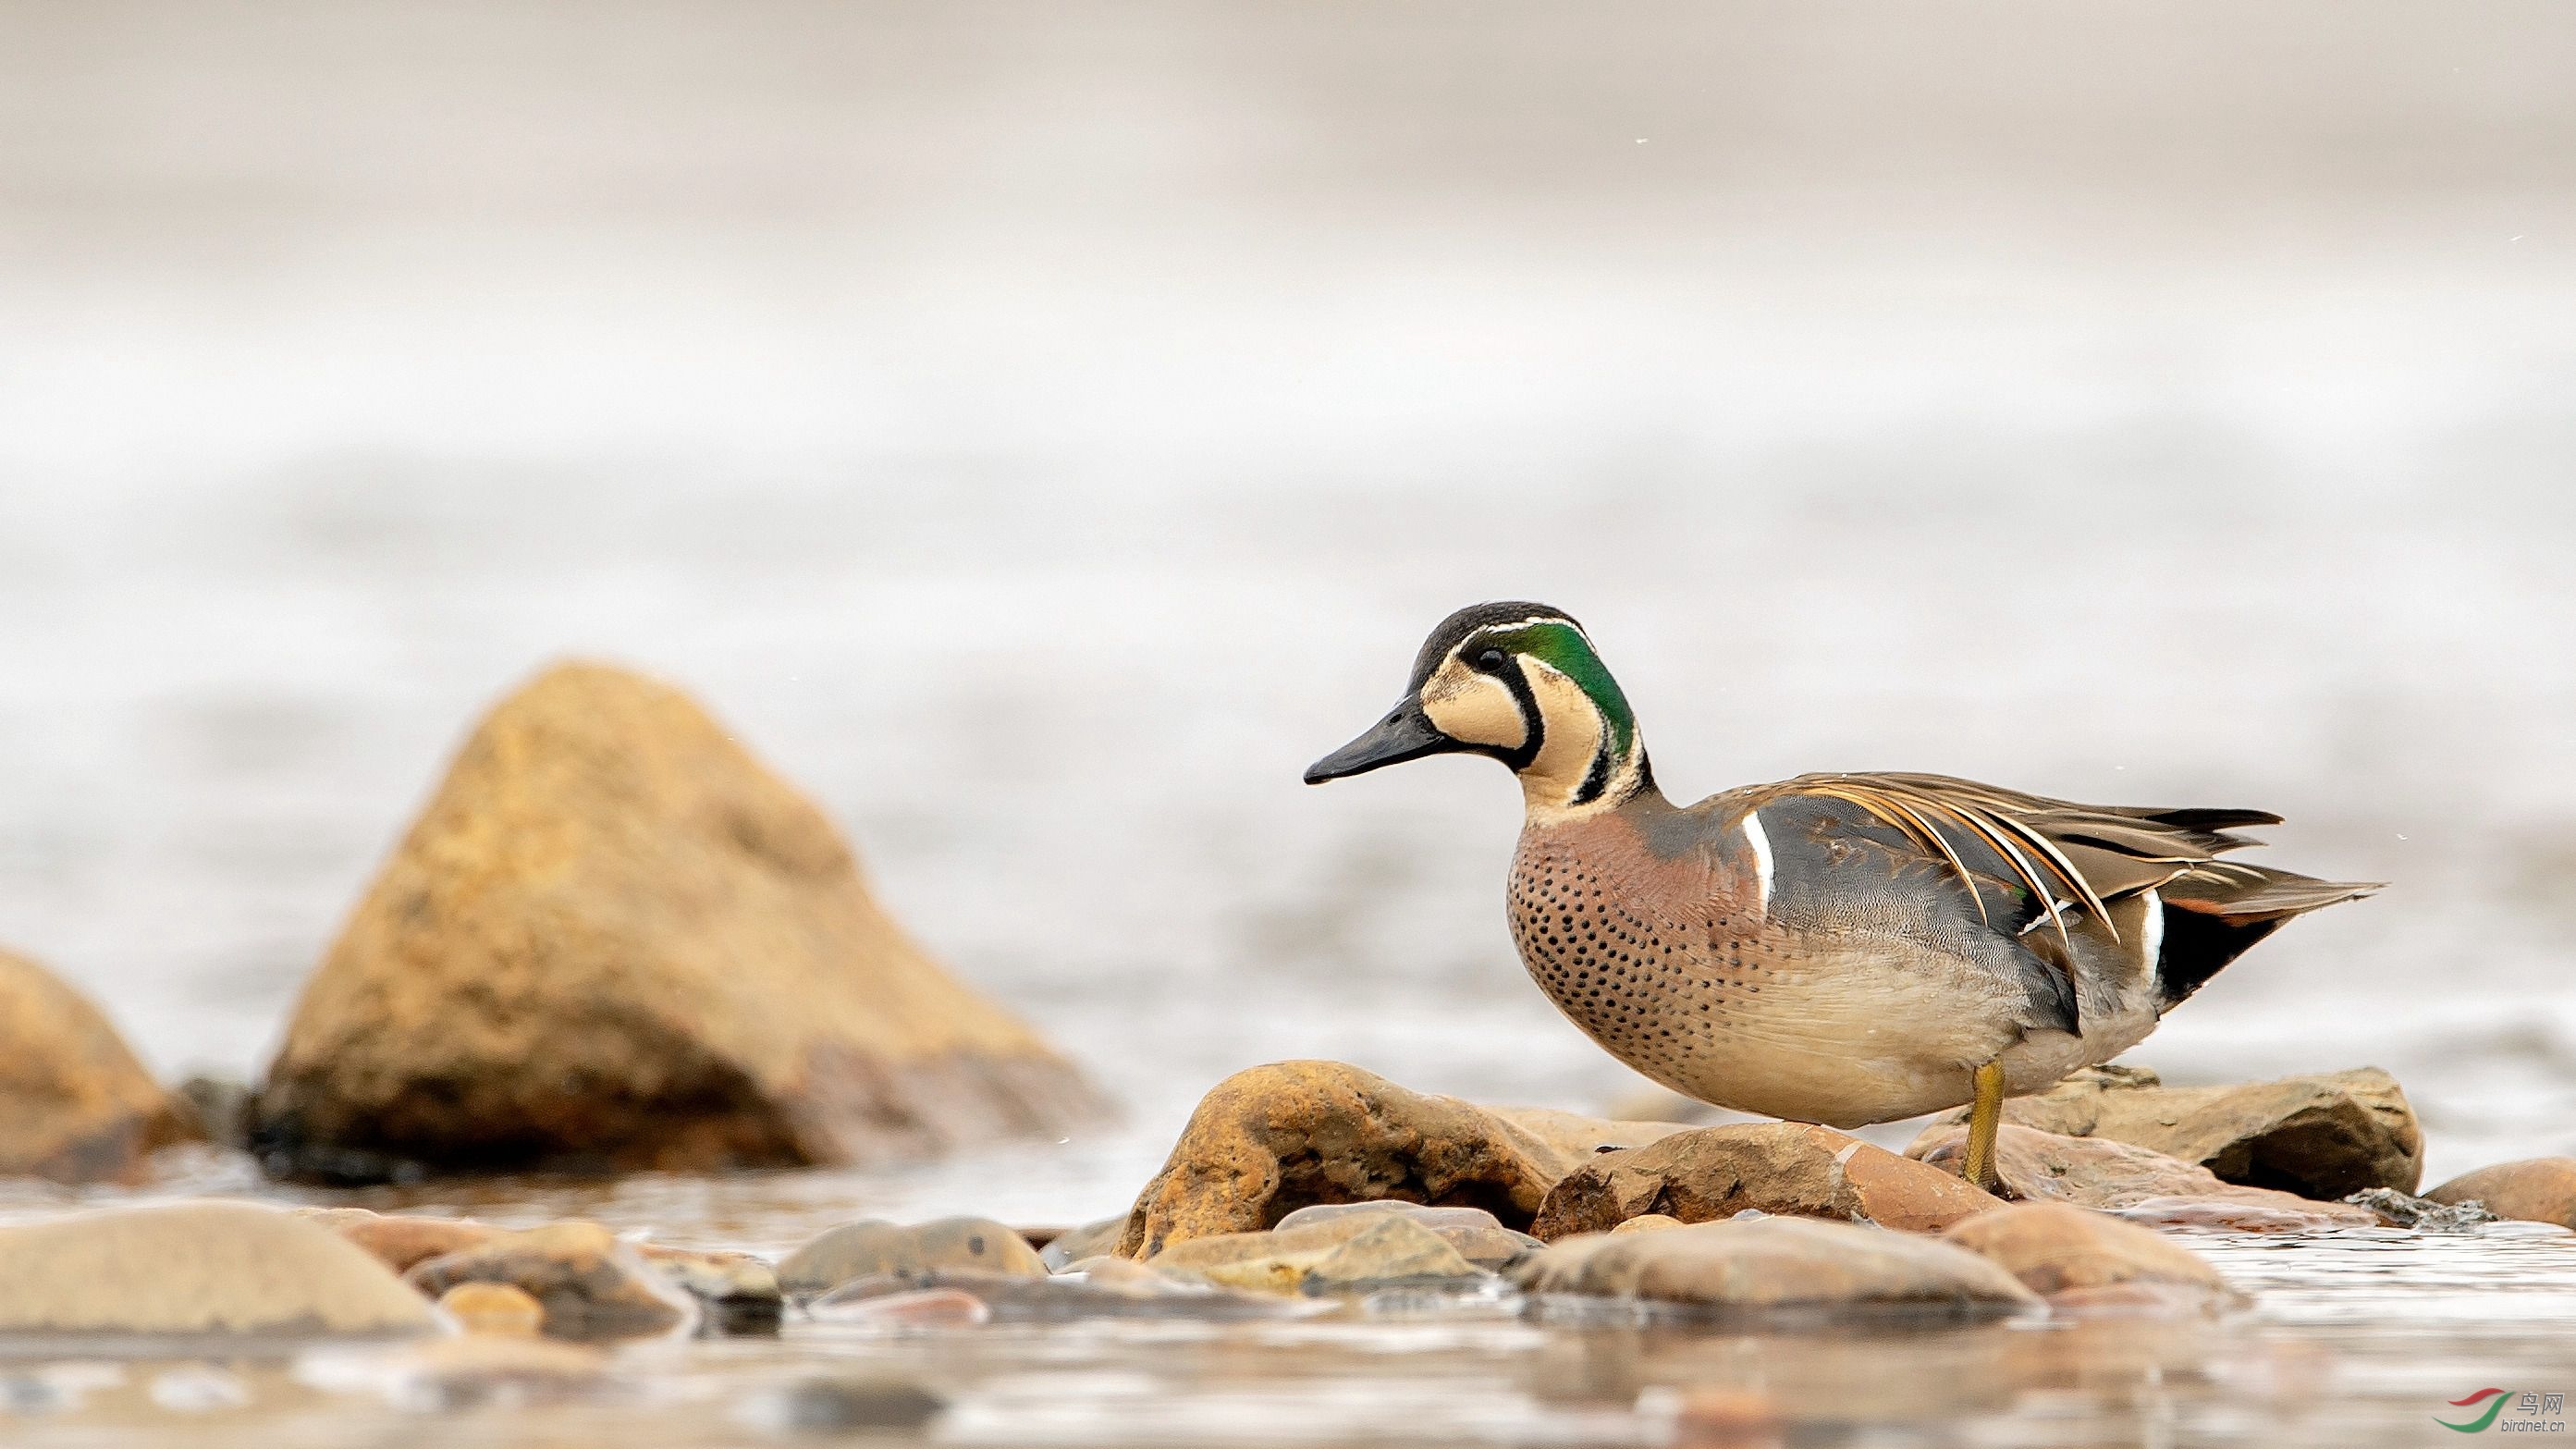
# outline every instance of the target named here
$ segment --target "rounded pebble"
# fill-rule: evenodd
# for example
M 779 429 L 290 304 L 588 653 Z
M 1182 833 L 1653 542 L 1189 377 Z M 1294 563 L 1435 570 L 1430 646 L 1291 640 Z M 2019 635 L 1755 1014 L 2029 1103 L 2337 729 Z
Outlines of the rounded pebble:
M 531 1337 L 541 1330 L 544 1314 L 543 1305 L 526 1291 L 509 1284 L 476 1281 L 457 1284 L 440 1297 L 438 1305 L 456 1319 L 470 1333 Z
M 992 1311 L 981 1299 L 958 1288 L 930 1288 L 819 1305 L 815 1315 L 834 1322 L 871 1324 L 917 1328 L 973 1327 L 990 1321 Z

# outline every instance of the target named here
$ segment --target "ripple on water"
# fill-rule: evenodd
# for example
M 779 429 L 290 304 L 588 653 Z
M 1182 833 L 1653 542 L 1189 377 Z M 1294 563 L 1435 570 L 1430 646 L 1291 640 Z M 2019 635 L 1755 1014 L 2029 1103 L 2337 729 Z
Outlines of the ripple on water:
M 615 1351 L 608 1395 L 433 1412 L 278 1364 L 205 1366 L 174 1359 L 100 1368 L 71 1344 L 65 1361 L 0 1364 L 0 1440 L 14 1449 L 290 1449 L 381 1440 L 408 1444 L 682 1446 L 770 1434 L 759 1408 L 809 1378 L 917 1383 L 950 1407 L 892 1442 L 1091 1445 L 1658 1444 L 1710 1394 L 1729 1412 L 1776 1414 L 1801 1439 L 1896 1445 L 2351 1444 L 2416 1436 L 2449 1401 L 2488 1384 L 2576 1392 L 2576 1234 L 2539 1224 L 2497 1223 L 2450 1233 L 2350 1229 L 2296 1234 L 2180 1233 L 2256 1300 L 2252 1312 L 2218 1322 L 2119 1321 L 1753 1333 L 1688 1322 L 1525 1319 L 1508 1299 L 1393 1294 L 1290 1323 L 1131 1319 L 868 1331 L 797 1316 L 777 1338 L 634 1345 Z M 583 1215 L 668 1241 L 775 1253 L 830 1224 L 866 1214 L 911 1217 L 950 1208 L 976 1184 L 1009 1178 L 1028 1199 L 1070 1202 L 1133 1168 L 1039 1147 L 962 1159 L 928 1174 L 774 1173 L 719 1179 L 645 1177 L 615 1183 L 509 1180 L 332 1196 L 328 1200 L 519 1222 Z M 200 1162 L 156 1195 L 209 1189 L 301 1201 L 224 1162 Z M 0 1204 L 0 1216 L 33 1216 L 136 1195 L 49 1191 Z

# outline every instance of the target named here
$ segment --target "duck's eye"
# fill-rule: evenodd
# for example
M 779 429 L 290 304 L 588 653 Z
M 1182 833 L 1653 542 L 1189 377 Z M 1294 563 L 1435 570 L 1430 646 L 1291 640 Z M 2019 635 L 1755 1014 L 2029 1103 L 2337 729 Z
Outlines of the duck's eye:
M 1479 651 L 1475 657 L 1475 663 L 1481 668 L 1489 670 L 1500 670 L 1506 662 L 1506 653 L 1497 647 L 1488 647 Z

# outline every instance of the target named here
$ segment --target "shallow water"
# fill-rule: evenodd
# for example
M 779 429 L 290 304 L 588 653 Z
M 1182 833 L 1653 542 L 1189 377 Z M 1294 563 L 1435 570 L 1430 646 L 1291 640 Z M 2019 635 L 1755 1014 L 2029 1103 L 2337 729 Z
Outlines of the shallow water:
M 1902 1445 L 2348 1444 L 2425 1442 L 2450 1402 L 2487 1385 L 2565 1393 L 2576 1326 L 2576 1235 L 2521 1224 L 2448 1235 L 2355 1231 L 2272 1237 L 2201 1233 L 2188 1238 L 2258 1300 L 2253 1311 L 2218 1321 L 2130 1319 L 1785 1332 L 1594 1312 L 1529 1320 L 1508 1300 L 1426 1302 L 1396 1294 L 1360 1301 L 1320 1319 L 1244 1324 L 1138 1319 L 898 1331 L 792 1317 L 778 1338 L 655 1341 L 618 1348 L 606 1383 L 569 1399 L 457 1401 L 403 1371 L 392 1351 L 342 1346 L 213 1364 L 153 1359 L 0 1362 L 0 1414 L 13 1446 L 86 1446 L 183 1433 L 191 1445 L 756 1443 L 816 1432 L 813 1384 L 893 1381 L 923 1386 L 948 1401 L 939 1418 L 884 1442 L 1109 1446 L 1455 1444 L 1658 1446 L 1675 1442 L 1676 1419 L 1716 1401 L 1777 1420 L 1787 1443 Z M 2549 1421 L 2509 1409 L 2508 1423 Z
M 779 1250 L 843 1216 L 968 1211 L 1060 1224 L 1122 1209 L 1209 1083 L 1251 1062 L 1315 1054 L 1482 1099 L 1598 1109 L 1635 1085 L 1552 1013 L 1513 964 L 1499 904 L 1514 802 L 1490 769 L 1442 762 L 1307 792 L 1297 770 L 1383 709 L 1422 630 L 1471 598 L 1546 597 L 1593 626 L 1680 795 L 1817 768 L 1934 768 L 2083 798 L 2274 807 L 2282 864 L 2395 886 L 2289 930 L 2215 982 L 2133 1057 L 2183 1081 L 2382 1064 L 2424 1114 L 2430 1175 L 2575 1146 L 2576 712 L 2576 23 L 2557 5 L 2282 5 L 1628 6 L 1616 22 L 1558 8 L 830 6 L 229 5 L 0 3 L 0 932 L 102 1000 L 159 1071 L 255 1074 L 301 981 L 476 710 L 551 655 L 607 653 L 675 676 L 849 825 L 889 906 L 965 974 L 1036 1019 L 1129 1109 L 1082 1138 L 909 1170 L 436 1188 L 362 1198 L 525 1222 L 574 1211 L 679 1242 Z M 2435 1404 L 2489 1383 L 2569 1386 L 2566 1247 L 2495 1235 L 2216 1242 L 2263 1310 L 2228 1328 L 2125 1336 L 2100 1370 L 2068 1366 L 2079 1332 L 1998 1327 L 1867 1343 L 1454 1322 L 1023 1332 L 884 1341 L 799 1325 L 782 1341 L 631 1348 L 631 1402 L 410 1416 L 250 1370 L 247 1408 L 170 1411 L 137 1366 L 75 1413 L 0 1419 L 6 1443 L 127 1443 L 121 1424 L 274 1445 L 761 1438 L 732 1418 L 744 1384 L 824 1367 L 914 1367 L 958 1390 L 956 1442 L 1653 1441 L 1658 1384 L 1760 1387 L 1817 1443 L 2417 1442 Z M 296 1196 L 201 1159 L 156 1190 Z M 0 1215 L 114 1198 L 0 1183 Z

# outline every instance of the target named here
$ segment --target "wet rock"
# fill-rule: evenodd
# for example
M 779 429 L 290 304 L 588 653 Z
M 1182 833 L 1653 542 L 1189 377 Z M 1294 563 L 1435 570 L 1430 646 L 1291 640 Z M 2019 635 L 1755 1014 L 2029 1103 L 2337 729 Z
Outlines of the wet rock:
M 1903 1310 L 1942 1316 L 1984 1316 L 2011 1312 L 2038 1303 L 2037 1297 L 2008 1273 L 1974 1253 L 1935 1238 L 1807 1217 L 1768 1216 L 1754 1219 L 1707 1222 L 1634 1235 L 1589 1234 L 1566 1238 L 1515 1267 L 1508 1276 L 1531 1293 L 1614 1297 L 1755 1313 L 1852 1314 Z
M 139 1182 L 147 1174 L 146 1156 L 156 1148 L 194 1137 L 194 1114 L 153 1082 L 101 1011 L 34 961 L 0 949 L 0 1176 L 35 1176 L 66 1183 Z
M 2384 1225 L 2375 1214 L 2346 1205 L 2314 1203 L 2285 1193 L 2270 1198 L 2189 1196 L 2151 1197 L 2102 1209 L 2128 1222 L 2148 1227 L 2245 1233 L 2289 1233 Z M 2238 1189 L 2248 1194 L 2267 1190 Z
M 2388 1189 L 2370 1189 L 2347 1196 L 2344 1202 L 2370 1210 L 2391 1226 L 2440 1233 L 2467 1231 L 2498 1220 L 2498 1216 L 2475 1198 L 2449 1204 Z
M 457 1321 L 467 1332 L 526 1337 L 538 1334 L 543 1324 L 543 1307 L 533 1296 L 512 1285 L 488 1282 L 464 1282 L 446 1291 L 438 1300 L 439 1307 Z
M 2144 1279 L 2068 1290 L 2047 1297 L 2051 1317 L 2063 1320 L 2123 1319 L 2134 1318 L 2167 1319 L 2203 1318 L 2234 1312 L 2243 1306 L 2243 1300 L 2232 1293 L 2218 1293 L 2196 1286 Z
M 991 1308 L 975 1294 L 955 1287 L 934 1287 L 854 1298 L 833 1303 L 825 1317 L 838 1322 L 908 1328 L 947 1328 L 979 1326 L 992 1318 Z
M 1375 1213 L 1340 1217 L 1264 1232 L 1217 1235 L 1174 1244 L 1147 1262 L 1155 1271 L 1184 1275 L 1219 1286 L 1271 1293 L 1340 1291 L 1393 1280 L 1437 1278 L 1473 1279 L 1479 1271 L 1439 1235 L 1395 1213 Z
M 823 1294 L 845 1283 L 872 1276 L 952 1269 L 1041 1277 L 1049 1271 L 1037 1253 L 1014 1230 L 986 1218 L 953 1217 L 912 1225 L 870 1219 L 834 1227 L 797 1249 L 778 1265 L 777 1277 L 785 1293 L 800 1300 Z
M 1724 1219 L 1744 1210 L 1866 1221 L 1907 1231 L 1934 1231 L 1997 1205 L 1997 1199 L 1954 1175 L 1904 1158 L 1829 1128 L 1781 1121 L 1694 1129 L 1672 1135 L 1644 1147 L 1598 1155 L 1569 1174 L 1550 1192 L 1531 1230 L 1544 1240 L 1611 1229 L 1633 1217 L 1657 1213 L 1688 1223 Z
M 2063 1294 L 2087 1294 L 2067 1304 L 2096 1310 L 2114 1306 L 2211 1311 L 2241 1306 L 2244 1300 L 2211 1265 L 2197 1255 L 2150 1230 L 2098 1212 L 2054 1202 L 2022 1202 L 1964 1219 L 1941 1236 L 1997 1264 L 2027 1287 L 2056 1304 Z M 2113 1297 L 2092 1291 L 2152 1284 L 2158 1292 Z
M 406 1273 L 420 1262 L 478 1246 L 506 1234 L 506 1230 L 468 1220 L 380 1214 L 360 1208 L 296 1209 L 298 1214 L 335 1232 L 378 1259 L 396 1273 Z
M 568 664 L 551 670 L 500 705 L 476 732 L 306 988 L 258 1100 L 254 1135 L 272 1172 L 329 1179 L 387 1177 L 418 1170 L 721 1170 L 893 1160 L 1005 1135 L 1056 1131 L 1097 1112 L 1097 1094 L 1026 1026 L 941 970 L 872 901 L 847 844 L 816 808 L 761 765 L 682 693 L 615 668 Z
M 2007 1124 L 1998 1133 L 1996 1172 L 2011 1195 L 2030 1201 L 2059 1201 L 2082 1207 L 2117 1210 L 2132 1220 L 2191 1226 L 2196 1214 L 2209 1226 L 2239 1224 L 2249 1231 L 2378 1224 L 2377 1215 L 2351 1205 L 2310 1201 L 2289 1193 L 2225 1183 L 2198 1165 L 2104 1137 L 2067 1137 Z M 1962 1170 L 1967 1129 L 1956 1127 L 1919 1137 L 1908 1151 L 1926 1163 L 1954 1173 Z
M 1276 1232 L 1219 1235 L 1182 1243 L 1147 1263 L 1156 1271 L 1207 1286 L 1266 1294 L 1298 1294 L 1309 1271 L 1340 1250 L 1346 1238 L 1305 1230 L 1285 1236 Z
M 1517 1257 L 1544 1246 L 1538 1238 L 1503 1227 L 1493 1215 L 1480 1209 L 1459 1207 L 1438 1208 L 1403 1202 L 1385 1201 L 1370 1203 L 1315 1205 L 1297 1210 L 1281 1220 L 1277 1230 L 1286 1231 L 1325 1223 L 1344 1222 L 1372 1215 L 1398 1215 L 1440 1237 L 1476 1268 L 1497 1269 Z
M 1082 1225 L 1057 1234 L 1039 1250 L 1040 1259 L 1051 1272 L 1062 1272 L 1075 1262 L 1114 1252 L 1125 1230 L 1127 1217 L 1124 1213 Z
M 775 1433 L 831 1434 L 909 1432 L 924 1429 L 948 1408 L 943 1396 L 911 1380 L 881 1376 L 805 1378 L 748 1401 L 740 1417 L 753 1426 Z
M 1300 1290 L 1311 1295 L 1363 1291 L 1387 1285 L 1477 1281 L 1484 1275 L 1445 1238 L 1406 1216 L 1380 1215 L 1366 1228 L 1307 1269 L 1299 1283 Z
M 595 1223 L 566 1222 L 494 1237 L 480 1244 L 417 1264 L 403 1280 L 435 1299 L 461 1283 L 508 1283 L 536 1299 L 543 1307 L 545 1333 L 553 1337 L 582 1339 L 667 1333 L 695 1318 L 688 1297 L 668 1287 L 636 1251 Z
M 1142 1318 L 1221 1322 L 1293 1317 L 1331 1310 L 1322 1300 L 1238 1291 L 1158 1271 L 1125 1259 L 1094 1259 L 1064 1274 L 1038 1278 L 951 1269 L 873 1277 L 850 1282 L 807 1305 L 807 1311 L 820 1321 L 871 1316 L 873 1300 L 933 1290 L 955 1290 L 977 1298 L 1002 1322 L 1061 1322 L 1097 1318 Z
M 1146 1264 L 1104 1255 L 1081 1260 L 1066 1269 L 1068 1275 L 1079 1275 L 1085 1287 L 1113 1292 L 1132 1297 L 1165 1297 L 1185 1289 L 1191 1293 L 1205 1292 L 1206 1285 L 1157 1270 Z
M 2438 1185 L 2423 1196 L 2438 1204 L 2456 1205 L 2477 1201 L 2498 1218 L 2552 1223 L 2576 1229 L 2576 1157 L 2545 1157 L 2504 1162 L 2475 1170 Z
M 775 1332 L 783 1319 L 784 1295 L 774 1267 L 749 1252 L 694 1250 L 646 1243 L 636 1245 L 637 1255 L 666 1282 L 695 1299 L 706 1315 L 706 1325 L 727 1334 L 757 1334 Z
M 707 1312 L 709 1324 L 727 1333 L 759 1333 L 776 1328 L 784 1304 L 774 1269 L 758 1256 L 738 1252 L 688 1249 L 649 1243 L 627 1245 L 666 1283 L 696 1299 Z M 479 1247 L 511 1235 L 509 1230 L 470 1220 L 382 1214 L 357 1208 L 307 1209 L 294 1210 L 343 1236 L 401 1274 L 424 1262 Z
M 373 1258 L 323 1228 L 269 1208 L 229 1202 L 202 1202 L 99 1211 L 50 1222 L 0 1229 L 0 1335 L 384 1335 L 428 1332 L 438 1325 L 429 1304 Z
M 193 1118 L 195 1135 L 214 1145 L 238 1151 L 248 1148 L 252 1094 L 249 1085 L 233 1078 L 201 1074 L 189 1077 L 177 1090 L 176 1097 Z
M 1297 1209 L 1316 1204 L 1394 1200 L 1485 1209 L 1507 1227 L 1527 1226 L 1551 1186 L 1601 1147 L 1632 1147 L 1681 1129 L 1669 1124 L 1609 1123 L 1536 1109 L 1488 1109 L 1456 1098 L 1415 1093 L 1357 1068 L 1331 1061 L 1292 1061 L 1250 1069 L 1225 1079 L 1202 1100 L 1163 1168 L 1140 1194 L 1117 1250 L 1123 1257 L 1147 1258 L 1188 1239 L 1268 1229 Z
M 2208 1167 L 2222 1181 L 2285 1191 L 2309 1198 L 2333 1201 L 2370 1187 L 2412 1192 L 2420 1180 L 2423 1147 L 2420 1127 L 2397 1082 L 2384 1071 L 2368 1068 L 2243 1084 L 2181 1088 L 2167 1087 L 2148 1069 L 2107 1065 L 2078 1072 L 2044 1094 L 2007 1101 L 2005 1122 L 2065 1136 L 2107 1138 Z M 1967 1120 L 1960 1111 L 1925 1129 L 1929 1138 Z

